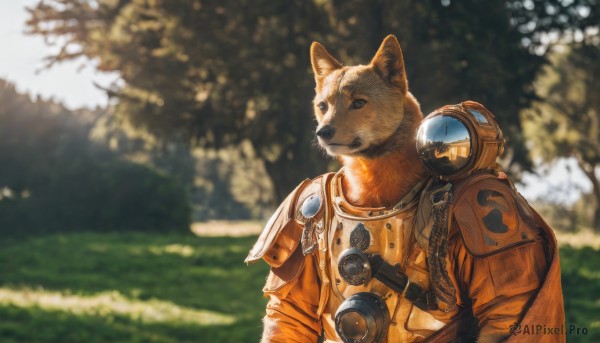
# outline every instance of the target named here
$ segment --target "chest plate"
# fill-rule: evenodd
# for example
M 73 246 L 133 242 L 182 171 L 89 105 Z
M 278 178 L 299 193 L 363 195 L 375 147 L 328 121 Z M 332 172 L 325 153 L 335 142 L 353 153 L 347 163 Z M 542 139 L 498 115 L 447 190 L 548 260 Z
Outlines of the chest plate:
M 412 247 L 409 246 L 410 240 L 411 226 L 414 211 L 406 211 L 402 214 L 378 220 L 340 218 L 338 215 L 333 218 L 330 245 L 330 261 L 331 279 L 335 281 L 333 285 L 333 291 L 339 296 L 346 298 L 358 292 L 372 292 L 385 298 L 390 290 L 378 280 L 367 277 L 364 283 L 347 282 L 348 278 L 353 278 L 352 269 L 341 275 L 339 265 L 340 257 L 351 248 L 358 249 L 368 255 L 379 254 L 382 259 L 399 270 L 402 270 Z M 356 270 L 358 275 L 362 271 Z
M 344 300 L 359 292 L 372 292 L 384 300 L 390 313 L 391 322 L 387 335 L 387 342 L 419 342 L 444 327 L 454 314 L 437 311 L 422 311 L 401 295 L 397 293 L 378 280 L 370 277 L 367 266 L 367 276 L 361 275 L 365 271 L 360 264 L 357 268 L 342 268 L 342 274 L 339 267 L 340 258 L 351 249 L 358 249 L 368 256 L 378 253 L 384 261 L 409 277 L 411 283 L 415 283 L 425 289 L 429 287 L 429 276 L 427 270 L 426 254 L 416 243 L 413 237 L 413 227 L 418 201 L 412 201 L 400 208 L 390 209 L 357 208 L 350 205 L 339 191 L 335 176 L 332 182 L 333 214 L 323 235 L 328 235 L 322 240 L 327 242 L 328 254 L 320 256 L 320 263 L 325 265 L 323 278 L 329 280 L 329 291 L 327 303 L 323 312 L 323 324 L 326 336 L 330 342 L 340 341 L 335 331 L 334 317 L 337 310 Z M 352 273 L 357 273 L 354 279 Z

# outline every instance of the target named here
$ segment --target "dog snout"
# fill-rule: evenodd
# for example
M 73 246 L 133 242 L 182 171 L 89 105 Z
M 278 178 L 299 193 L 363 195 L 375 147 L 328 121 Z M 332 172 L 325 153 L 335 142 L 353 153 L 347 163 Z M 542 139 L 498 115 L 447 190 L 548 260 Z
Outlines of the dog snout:
M 335 128 L 330 125 L 326 125 L 324 126 L 318 130 L 317 129 L 316 135 L 321 138 L 325 140 L 329 140 L 334 137 L 335 132 Z

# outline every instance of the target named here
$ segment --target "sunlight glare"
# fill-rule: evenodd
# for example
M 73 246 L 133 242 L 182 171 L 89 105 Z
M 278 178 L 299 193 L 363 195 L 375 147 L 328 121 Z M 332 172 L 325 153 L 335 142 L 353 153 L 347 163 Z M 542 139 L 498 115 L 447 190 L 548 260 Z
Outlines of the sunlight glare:
M 120 316 L 147 323 L 181 323 L 204 326 L 211 325 L 227 325 L 235 322 L 234 316 L 219 313 L 213 311 L 201 310 L 180 306 L 168 301 L 152 299 L 145 301 L 128 298 L 116 291 L 103 292 L 92 295 L 78 295 L 40 289 L 20 289 L 0 288 L 0 306 L 15 306 L 21 308 L 28 308 L 35 307 L 48 311 L 62 311 L 77 315 L 83 315 L 103 317 Z

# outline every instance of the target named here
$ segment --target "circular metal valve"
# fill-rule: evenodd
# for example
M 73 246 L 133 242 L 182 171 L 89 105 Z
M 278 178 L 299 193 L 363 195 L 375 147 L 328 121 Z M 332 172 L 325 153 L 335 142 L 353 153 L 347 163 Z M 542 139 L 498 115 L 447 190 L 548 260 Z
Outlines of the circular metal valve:
M 342 340 L 346 343 L 379 343 L 383 341 L 390 323 L 390 313 L 384 301 L 380 297 L 373 293 L 365 292 L 361 292 L 353 295 L 344 301 L 337 310 L 335 317 L 335 323 L 336 331 Z
M 357 248 L 350 248 L 343 251 L 338 260 L 338 270 L 341 277 L 349 284 L 355 286 L 367 283 L 371 278 L 371 266 L 367 255 L 361 250 Z

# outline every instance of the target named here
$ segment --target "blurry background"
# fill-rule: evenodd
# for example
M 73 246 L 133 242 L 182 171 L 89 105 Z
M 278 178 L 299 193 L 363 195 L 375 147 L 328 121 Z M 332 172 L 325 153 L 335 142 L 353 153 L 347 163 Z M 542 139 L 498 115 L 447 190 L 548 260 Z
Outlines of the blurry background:
M 587 335 L 567 337 L 571 341 L 600 341 L 600 182 L 597 171 L 600 159 L 600 5 L 597 0 L 536 0 L 494 1 L 445 0 L 359 1 L 315 0 L 311 1 L 103 0 L 2 1 L 0 5 L 0 234 L 0 342 L 257 342 L 265 303 L 260 291 L 267 271 L 265 264 L 246 266 L 241 263 L 263 223 L 280 201 L 302 180 L 339 167 L 315 146 L 312 109 L 313 85 L 308 52 L 311 41 L 320 41 L 344 64 L 368 63 L 384 36 L 395 33 L 403 47 L 410 88 L 426 114 L 440 106 L 469 99 L 483 103 L 498 117 L 509 143 L 502 162 L 523 193 L 559 232 L 568 323 L 589 329 Z

